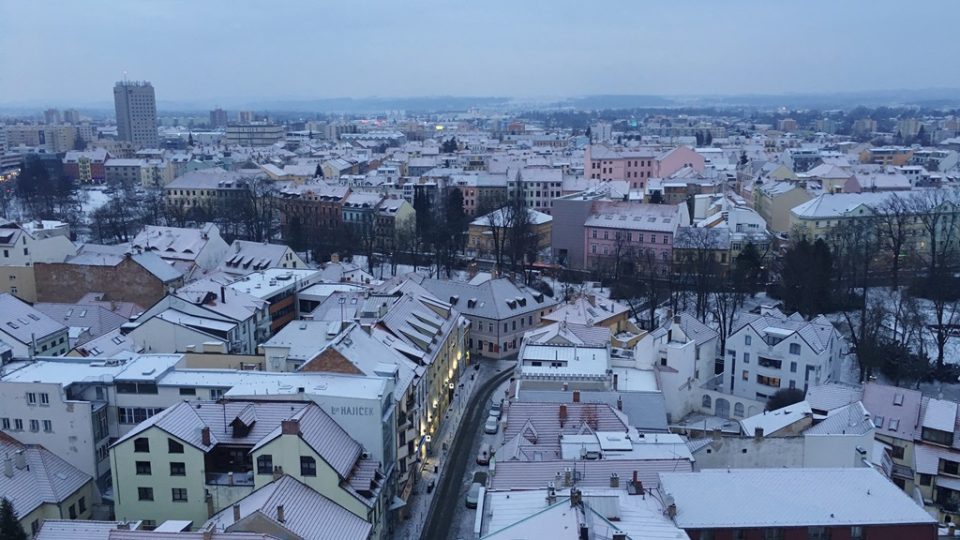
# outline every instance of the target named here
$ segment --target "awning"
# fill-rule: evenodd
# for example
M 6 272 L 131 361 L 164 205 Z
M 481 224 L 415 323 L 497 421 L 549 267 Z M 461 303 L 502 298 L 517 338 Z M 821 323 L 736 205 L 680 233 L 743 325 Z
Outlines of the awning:
M 394 496 L 388 510 L 392 511 L 397 510 L 406 506 L 407 502 L 402 499 L 398 497 Z

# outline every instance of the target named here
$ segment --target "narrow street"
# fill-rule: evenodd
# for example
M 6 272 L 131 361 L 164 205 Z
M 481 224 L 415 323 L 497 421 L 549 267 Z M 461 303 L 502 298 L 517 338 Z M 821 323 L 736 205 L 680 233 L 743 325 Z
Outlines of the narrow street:
M 421 538 L 439 540 L 449 538 L 455 529 L 454 519 L 457 514 L 458 505 L 465 504 L 460 495 L 464 475 L 468 466 L 475 457 L 473 450 L 487 415 L 491 396 L 496 389 L 514 373 L 513 369 L 505 369 L 483 384 L 473 393 L 457 429 L 448 453 L 448 461 L 437 485 L 431 508 L 426 518 L 426 522 Z

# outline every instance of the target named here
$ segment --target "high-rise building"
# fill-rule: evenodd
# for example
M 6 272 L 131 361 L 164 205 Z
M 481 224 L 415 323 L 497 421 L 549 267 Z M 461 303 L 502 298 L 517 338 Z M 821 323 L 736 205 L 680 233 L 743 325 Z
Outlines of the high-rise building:
M 79 112 L 75 109 L 68 109 L 63 111 L 63 120 L 65 123 L 76 124 L 80 124 L 80 116 Z
M 252 123 L 255 119 L 255 114 L 251 111 L 240 111 L 238 115 L 238 123 L 243 124 L 248 124 Z
M 210 111 L 210 124 L 212 128 L 226 127 L 228 121 L 227 116 L 227 112 L 222 109 L 218 108 Z
M 60 123 L 61 119 L 61 115 L 59 109 L 51 108 L 44 111 L 44 118 L 46 124 L 56 124 Z
M 116 84 L 114 88 L 115 105 L 119 139 L 133 143 L 141 147 L 152 148 L 159 148 L 155 94 L 154 89 L 150 83 L 145 81 L 123 81 Z

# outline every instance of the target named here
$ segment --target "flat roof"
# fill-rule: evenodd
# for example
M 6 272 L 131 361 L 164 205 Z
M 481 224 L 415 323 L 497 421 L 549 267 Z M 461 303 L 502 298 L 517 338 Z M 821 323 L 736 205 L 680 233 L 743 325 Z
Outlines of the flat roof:
M 180 354 L 150 354 L 138 356 L 128 360 L 86 357 L 87 358 L 68 357 L 42 358 L 31 361 L 15 362 L 6 365 L 0 378 L 3 382 L 40 383 L 49 383 L 67 386 L 77 383 L 93 383 L 100 382 L 109 383 L 115 380 L 156 380 L 172 368 L 184 357 Z
M 922 423 L 923 427 L 936 430 L 950 433 L 954 433 L 954 427 L 956 422 L 958 406 L 956 402 L 932 398 L 927 401 Z
M 325 373 L 311 373 L 307 374 L 233 370 L 177 369 L 165 374 L 157 383 L 161 386 L 194 387 L 212 387 L 229 388 L 224 395 L 233 398 L 248 398 L 297 395 L 300 387 L 306 394 L 316 396 L 345 397 L 367 399 L 379 399 L 386 391 L 386 379 L 372 377 L 340 375 Z
M 887 478 L 873 468 L 770 468 L 766 469 L 709 469 L 698 472 L 660 473 L 661 491 L 664 497 L 673 497 L 677 510 L 675 524 L 685 529 L 874 525 L 887 524 L 936 524 L 936 520 Z
M 627 392 L 641 391 L 646 392 L 660 392 L 654 370 L 620 367 L 615 367 L 611 369 L 617 380 L 617 390 Z
M 267 299 L 288 288 L 299 288 L 314 281 L 319 280 L 321 274 L 318 270 L 306 269 L 269 268 L 249 274 L 226 286 L 239 292 L 243 292 L 261 299 Z

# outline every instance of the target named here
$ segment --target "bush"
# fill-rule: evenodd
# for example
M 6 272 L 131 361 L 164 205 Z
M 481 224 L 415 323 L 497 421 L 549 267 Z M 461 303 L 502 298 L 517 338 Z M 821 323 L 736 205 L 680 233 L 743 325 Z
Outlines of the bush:
M 805 397 L 804 391 L 796 388 L 786 388 L 779 390 L 769 397 L 766 406 L 766 411 L 773 411 L 803 401 Z

